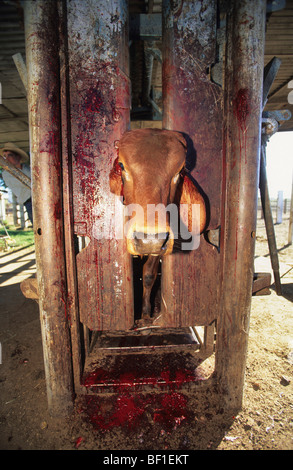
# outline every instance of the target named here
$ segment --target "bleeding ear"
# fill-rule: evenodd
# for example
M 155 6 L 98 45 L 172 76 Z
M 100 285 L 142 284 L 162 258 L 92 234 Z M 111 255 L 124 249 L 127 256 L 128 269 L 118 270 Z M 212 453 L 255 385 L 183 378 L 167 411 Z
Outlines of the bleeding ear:
M 122 172 L 121 168 L 118 163 L 118 157 L 117 157 L 114 162 L 109 177 L 110 191 L 114 194 L 118 196 L 123 196 Z
M 206 206 L 203 198 L 197 188 L 193 183 L 189 177 L 185 174 L 183 178 L 183 182 L 181 188 L 181 195 L 180 199 L 179 204 L 188 204 L 188 221 L 183 220 L 191 233 L 192 227 L 192 204 L 200 204 L 200 233 L 202 233 L 205 227 L 206 223 Z

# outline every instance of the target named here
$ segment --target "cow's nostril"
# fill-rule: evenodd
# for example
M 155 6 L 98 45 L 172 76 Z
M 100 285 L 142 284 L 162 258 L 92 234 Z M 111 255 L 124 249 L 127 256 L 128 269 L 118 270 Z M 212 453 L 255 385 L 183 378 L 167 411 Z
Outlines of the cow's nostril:
M 133 254 L 142 255 L 146 255 L 155 254 L 157 255 L 166 253 L 168 251 L 171 234 L 169 231 L 162 232 L 156 233 L 146 233 L 143 231 L 133 231 L 128 237 L 128 247 L 129 251 Z
M 170 233 L 168 232 L 152 233 L 138 232 L 134 231 L 132 237 L 135 240 L 140 240 L 159 241 L 163 241 L 161 242 L 165 245 L 169 239 Z
M 147 238 L 145 233 L 143 232 L 133 232 L 133 239 L 136 240 L 143 240 L 143 239 Z

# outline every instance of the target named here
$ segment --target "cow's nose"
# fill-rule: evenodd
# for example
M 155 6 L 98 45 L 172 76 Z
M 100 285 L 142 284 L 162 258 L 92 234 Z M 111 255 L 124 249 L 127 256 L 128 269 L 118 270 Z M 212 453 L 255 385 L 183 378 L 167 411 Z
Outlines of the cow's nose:
M 152 234 L 153 233 L 147 233 L 136 231 L 134 231 L 131 238 L 132 245 L 133 249 L 136 253 L 141 255 L 158 254 L 164 254 L 166 251 L 168 246 L 168 242 L 170 238 L 170 231 L 165 232 L 161 232 Z

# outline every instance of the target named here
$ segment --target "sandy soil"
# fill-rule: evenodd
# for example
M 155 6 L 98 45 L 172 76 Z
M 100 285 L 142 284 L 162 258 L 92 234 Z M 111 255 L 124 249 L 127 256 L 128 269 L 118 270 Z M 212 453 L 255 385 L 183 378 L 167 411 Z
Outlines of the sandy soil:
M 277 296 L 272 285 L 271 295 L 253 297 L 252 304 L 246 377 L 242 410 L 235 416 L 228 416 L 220 412 L 215 415 L 209 407 L 209 394 L 205 393 L 199 405 L 189 389 L 139 396 L 135 399 L 129 394 L 107 396 L 100 407 L 95 422 L 86 420 L 81 412 L 81 402 L 77 402 L 73 415 L 68 419 L 50 417 L 47 410 L 46 389 L 43 364 L 40 328 L 37 303 L 23 297 L 18 284 L 35 271 L 33 247 L 0 254 L 1 293 L 0 308 L 0 334 L 2 363 L 0 367 L 0 449 L 87 450 L 97 449 L 112 450 L 118 449 L 135 450 L 192 450 L 203 449 L 236 450 L 292 450 L 293 402 L 292 370 L 293 362 L 293 319 L 292 312 L 293 290 L 293 246 L 286 246 L 288 241 L 288 219 L 283 224 L 275 226 L 283 286 L 283 296 Z M 257 233 L 256 264 L 268 272 L 270 265 L 264 223 L 259 218 Z M 126 410 L 122 419 L 118 422 L 113 419 L 113 407 Z M 103 421 L 103 413 L 109 418 Z M 96 427 L 97 422 L 104 424 Z

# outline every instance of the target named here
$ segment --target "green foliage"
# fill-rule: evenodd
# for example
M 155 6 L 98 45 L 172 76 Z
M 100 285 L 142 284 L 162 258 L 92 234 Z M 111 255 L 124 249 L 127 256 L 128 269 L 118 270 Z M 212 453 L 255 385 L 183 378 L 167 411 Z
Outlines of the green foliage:
M 18 247 L 25 246 L 29 246 L 33 244 L 34 244 L 34 233 L 32 229 L 18 230 L 14 229 L 10 229 L 10 228 L 6 226 L 6 231 L 7 229 L 8 234 L 15 242 L 16 243 L 12 245 Z M 0 227 L 0 237 L 5 236 L 7 236 L 6 232 L 3 226 L 1 224 Z

